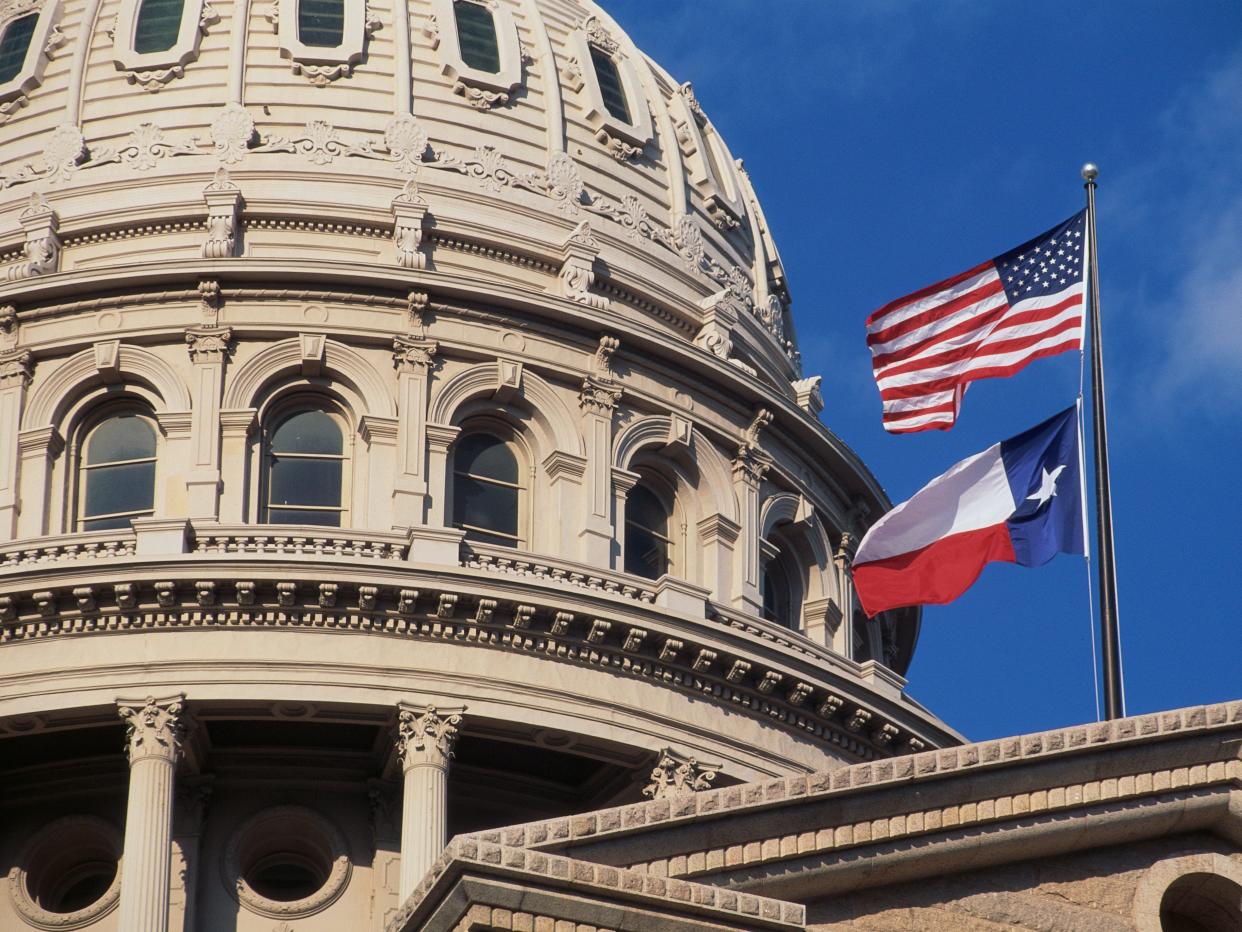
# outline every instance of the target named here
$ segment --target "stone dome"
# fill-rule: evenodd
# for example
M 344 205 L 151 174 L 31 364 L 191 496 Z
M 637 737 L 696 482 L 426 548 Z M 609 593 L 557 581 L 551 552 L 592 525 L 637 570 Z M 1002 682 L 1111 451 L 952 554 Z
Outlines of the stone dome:
M 644 57 L 600 8 L 571 0 L 276 0 L 0 0 L 0 776 L 7 788 L 0 827 L 0 927 L 267 931 L 317 916 L 315 928 L 368 929 L 394 916 L 451 835 L 698 790 L 954 745 L 961 738 L 903 690 L 920 623 L 916 610 L 865 618 L 853 594 L 849 565 L 858 539 L 890 503 L 864 463 L 821 422 L 820 379 L 799 373 L 780 262 L 749 183 L 689 91 Z
M 397 9 L 382 0 L 346 6 L 339 47 L 302 45 L 295 0 L 231 4 L 187 0 L 177 40 L 165 52 L 134 52 L 139 0 L 47 4 L 14 0 L 0 18 L 38 14 L 38 29 L 22 72 L 0 87 L 0 196 L 10 201 L 42 193 L 60 214 L 62 239 L 71 239 L 86 219 L 106 212 L 121 227 L 130 191 L 141 190 L 145 230 L 126 258 L 150 266 L 180 256 L 175 238 L 202 209 L 203 189 L 238 190 L 247 207 L 249 236 L 236 243 L 215 232 L 205 254 L 307 260 L 307 275 L 324 260 L 425 269 L 426 239 L 442 237 L 452 252 L 486 241 L 497 279 L 512 277 L 512 266 L 562 268 L 567 249 L 587 271 L 563 277 L 557 289 L 574 302 L 698 344 L 754 370 L 786 393 L 799 372 L 783 270 L 747 177 L 696 100 L 690 83 L 680 84 L 642 54 L 605 12 L 590 2 L 529 0 L 475 4 L 490 13 L 495 39 L 494 73 L 465 64 L 452 0 L 425 0 Z M 344 253 L 322 234 L 344 229 L 353 233 L 354 244 Z M 613 110 L 603 101 L 601 82 L 612 76 Z M 454 263 L 446 254 L 436 264 L 448 271 Z M 594 61 L 612 63 L 607 76 Z

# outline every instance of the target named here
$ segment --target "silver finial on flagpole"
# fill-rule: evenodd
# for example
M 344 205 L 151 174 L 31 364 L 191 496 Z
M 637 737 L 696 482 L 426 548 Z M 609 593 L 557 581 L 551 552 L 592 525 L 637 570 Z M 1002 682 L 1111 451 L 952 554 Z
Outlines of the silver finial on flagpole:
M 1099 174 L 1099 169 L 1096 164 L 1089 162 L 1084 164 L 1081 170 L 1081 175 L 1086 182 L 1091 183 L 1095 181 Z

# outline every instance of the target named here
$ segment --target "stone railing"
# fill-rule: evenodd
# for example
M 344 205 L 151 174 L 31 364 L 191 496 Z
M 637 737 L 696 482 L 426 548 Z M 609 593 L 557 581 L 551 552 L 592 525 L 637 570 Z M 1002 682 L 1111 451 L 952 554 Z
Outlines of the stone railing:
M 0 571 L 11 569 L 22 569 L 37 565 L 87 560 L 107 560 L 134 555 L 136 548 L 136 540 L 133 531 L 110 530 L 30 539 L 0 547 Z
M 649 604 L 655 604 L 657 592 L 654 587 L 640 584 L 631 576 L 541 555 L 534 555 L 499 546 L 471 542 L 462 544 L 461 561 L 464 567 L 566 584 L 620 596 Z
M 394 532 L 343 532 L 338 529 L 295 526 L 213 525 L 209 527 L 196 527 L 191 551 L 197 554 L 299 556 L 400 561 L 406 558 L 409 544 L 406 535 Z

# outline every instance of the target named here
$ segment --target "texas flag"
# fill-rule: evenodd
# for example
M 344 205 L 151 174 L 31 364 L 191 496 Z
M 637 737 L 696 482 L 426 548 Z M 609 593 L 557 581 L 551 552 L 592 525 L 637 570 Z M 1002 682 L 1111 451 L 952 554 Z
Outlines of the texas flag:
M 1078 414 L 1076 405 L 1023 433 L 962 461 L 881 518 L 863 538 L 853 563 L 853 579 L 860 602 L 868 617 L 895 607 L 951 602 L 976 581 L 987 562 L 1000 561 L 1040 567 L 1058 553 L 1084 554 L 1084 529 Z

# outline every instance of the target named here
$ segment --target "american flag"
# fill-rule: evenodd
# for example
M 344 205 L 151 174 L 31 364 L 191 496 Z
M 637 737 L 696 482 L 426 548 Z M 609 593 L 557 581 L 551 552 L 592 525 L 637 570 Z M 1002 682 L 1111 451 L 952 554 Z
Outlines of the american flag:
M 873 373 L 882 397 L 884 428 L 892 434 L 953 427 L 966 389 L 973 380 L 1013 375 L 1035 359 L 1082 347 L 1085 283 L 1085 209 L 1055 228 L 998 257 L 883 306 L 867 319 L 867 341 L 873 357 Z

